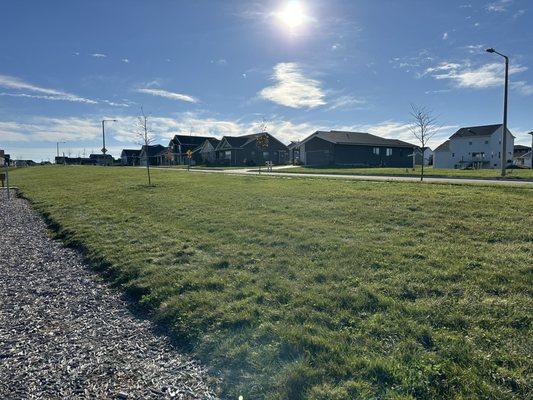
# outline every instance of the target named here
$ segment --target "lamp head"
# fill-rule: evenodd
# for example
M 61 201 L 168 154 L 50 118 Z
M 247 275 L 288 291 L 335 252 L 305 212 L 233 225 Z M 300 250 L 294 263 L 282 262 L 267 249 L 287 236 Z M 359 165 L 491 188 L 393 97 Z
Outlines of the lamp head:
M 488 48 L 487 47 L 486 52 L 491 53 L 495 53 L 495 49 L 493 48 Z

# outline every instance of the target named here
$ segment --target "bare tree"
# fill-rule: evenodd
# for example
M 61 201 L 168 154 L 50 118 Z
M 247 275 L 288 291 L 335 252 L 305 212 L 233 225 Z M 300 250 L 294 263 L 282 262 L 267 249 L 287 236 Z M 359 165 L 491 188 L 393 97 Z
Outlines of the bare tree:
M 145 146 L 146 162 L 147 173 L 148 179 L 148 185 L 151 186 L 150 161 L 148 153 L 150 144 L 153 143 L 155 139 L 153 135 L 149 121 L 149 117 L 145 114 L 142 105 L 141 107 L 141 115 L 137 119 L 135 132 L 138 140 L 138 144 Z
M 260 133 L 264 133 L 268 131 L 268 120 L 264 117 L 263 116 L 262 120 L 259 125 L 259 131 Z
M 410 114 L 412 119 L 409 128 L 413 136 L 420 144 L 422 155 L 422 162 L 420 180 L 423 181 L 424 175 L 424 154 L 429 140 L 438 132 L 440 127 L 437 124 L 437 119 L 433 114 L 431 110 L 425 107 L 412 104 Z M 413 160 L 415 160 L 415 149 L 413 149 Z

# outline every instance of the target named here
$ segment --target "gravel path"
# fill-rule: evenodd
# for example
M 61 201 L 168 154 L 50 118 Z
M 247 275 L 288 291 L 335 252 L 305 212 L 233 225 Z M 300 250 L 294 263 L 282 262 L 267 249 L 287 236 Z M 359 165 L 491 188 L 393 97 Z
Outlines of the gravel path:
M 117 293 L 106 286 L 97 275 L 89 271 L 78 253 L 49 238 L 44 222 L 30 207 L 26 201 L 16 198 L 7 203 L 5 193 L 0 193 L 0 399 L 201 399 L 214 399 L 213 393 L 208 387 L 206 370 L 193 360 L 179 353 L 164 336 L 156 335 L 149 321 L 137 318 L 128 310 L 128 305 Z

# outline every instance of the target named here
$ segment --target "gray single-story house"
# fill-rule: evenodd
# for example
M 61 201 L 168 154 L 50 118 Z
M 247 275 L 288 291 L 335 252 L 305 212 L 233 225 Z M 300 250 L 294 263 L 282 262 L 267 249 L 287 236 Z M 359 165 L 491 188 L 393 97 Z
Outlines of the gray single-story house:
M 149 160 L 149 165 L 153 165 L 155 166 L 162 165 L 166 165 L 170 163 L 171 159 L 171 155 L 169 152 L 169 148 L 158 144 L 159 145 L 154 145 L 142 146 L 139 157 L 141 166 L 147 166 L 147 160 Z
M 270 134 L 266 132 L 240 136 L 224 136 L 216 147 L 217 163 L 225 165 L 235 166 L 258 165 L 263 165 L 268 162 L 275 164 L 286 164 L 289 159 L 289 152 L 287 146 Z M 261 138 L 265 138 L 266 143 L 264 149 L 260 144 Z
M 129 149 L 123 149 L 121 153 L 121 162 L 123 166 L 138 166 L 140 163 L 140 156 L 141 150 Z
M 367 133 L 339 131 L 317 131 L 301 142 L 299 148 L 300 162 L 305 165 L 325 166 L 330 165 L 372 167 L 411 167 L 413 163 L 413 150 L 417 146 L 397 139 L 389 139 Z

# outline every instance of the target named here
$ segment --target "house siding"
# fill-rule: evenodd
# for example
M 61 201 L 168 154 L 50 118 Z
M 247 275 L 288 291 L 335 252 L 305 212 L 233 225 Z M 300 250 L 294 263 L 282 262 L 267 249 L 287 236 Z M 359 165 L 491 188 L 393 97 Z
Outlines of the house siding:
M 405 147 L 383 146 L 352 145 L 342 144 L 334 144 L 320 138 L 316 137 L 307 141 L 301 146 L 300 155 L 301 161 L 306 165 L 341 165 L 362 166 L 377 167 L 381 166 L 386 167 L 408 167 L 412 166 L 412 149 Z M 387 148 L 392 150 L 392 155 L 387 155 Z M 374 148 L 379 149 L 379 154 L 374 154 Z
M 481 136 L 469 136 L 450 138 L 449 151 L 441 151 L 435 152 L 435 159 L 434 168 L 440 169 L 463 168 L 474 166 L 481 168 L 491 169 L 500 168 L 501 164 L 501 146 L 502 126 L 489 135 Z M 514 138 L 509 132 L 506 136 L 507 142 L 507 162 L 512 164 L 514 144 Z

